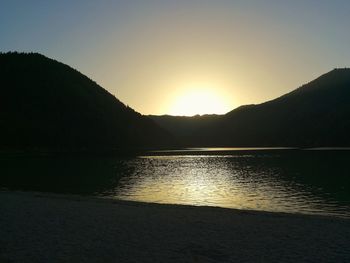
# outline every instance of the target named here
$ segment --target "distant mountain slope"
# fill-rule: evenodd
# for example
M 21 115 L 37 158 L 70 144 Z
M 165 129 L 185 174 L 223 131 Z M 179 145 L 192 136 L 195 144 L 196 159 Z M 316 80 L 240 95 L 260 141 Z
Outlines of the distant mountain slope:
M 218 115 L 212 114 L 214 115 L 198 115 L 190 117 L 188 116 L 179 116 L 163 115 L 159 116 L 155 115 L 151 115 L 147 116 L 153 120 L 159 125 L 170 132 L 181 140 L 189 140 L 194 133 L 201 130 L 202 127 L 213 126 L 221 119 L 222 115 Z
M 104 149 L 134 147 L 157 147 L 169 144 L 172 139 L 170 135 L 148 118 L 136 112 L 122 103 L 112 95 L 84 75 L 68 66 L 39 54 L 3 53 L 0 57 L 0 144 L 0 150 L 13 149 L 32 149 L 65 150 Z
M 274 100 L 257 105 L 249 105 L 240 107 L 224 115 L 212 119 L 210 123 L 201 122 L 200 127 L 186 134 L 175 129 L 169 129 L 170 125 L 163 124 L 161 120 L 151 117 L 174 134 L 187 139 L 183 143 L 189 146 L 290 146 L 305 147 L 328 146 L 350 146 L 350 69 L 336 69 L 291 92 Z M 177 116 L 172 118 L 178 129 L 182 127 Z M 192 117 L 193 123 L 197 122 L 198 118 Z

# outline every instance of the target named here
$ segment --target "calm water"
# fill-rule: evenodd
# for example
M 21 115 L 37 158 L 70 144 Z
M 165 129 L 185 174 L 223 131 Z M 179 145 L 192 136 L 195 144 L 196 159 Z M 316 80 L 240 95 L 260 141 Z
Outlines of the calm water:
M 93 195 L 128 200 L 162 203 L 217 206 L 231 208 L 327 215 L 350 217 L 350 151 L 329 150 L 255 149 L 211 148 L 213 149 L 189 149 L 172 151 L 152 152 L 137 156 L 126 158 L 98 157 L 34 158 L 0 157 L 1 187 L 12 189 L 30 190 Z

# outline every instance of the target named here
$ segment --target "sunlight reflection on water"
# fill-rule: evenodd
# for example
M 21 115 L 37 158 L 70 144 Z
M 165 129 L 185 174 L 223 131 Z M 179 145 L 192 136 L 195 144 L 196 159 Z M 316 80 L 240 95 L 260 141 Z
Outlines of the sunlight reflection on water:
M 260 149 L 214 149 L 181 149 L 177 151 L 148 152 L 141 156 L 15 156 L 0 156 L 0 188 L 8 189 L 89 195 L 128 200 L 162 203 L 217 206 L 229 208 L 330 215 L 350 217 L 350 175 L 349 171 L 350 151 L 344 150 L 334 150 Z
M 324 188 L 303 182 L 304 178 L 294 178 L 304 167 L 300 167 L 295 171 L 286 169 L 279 154 L 240 154 L 238 155 L 191 155 L 143 156 L 128 161 L 127 165 L 131 171 L 128 175 L 121 178 L 117 186 L 112 190 L 106 191 L 102 194 L 125 200 L 162 203 L 179 204 L 215 206 L 230 208 L 313 214 L 329 214 L 345 216 L 349 214 L 349 208 L 348 204 L 343 205 L 332 198 Z

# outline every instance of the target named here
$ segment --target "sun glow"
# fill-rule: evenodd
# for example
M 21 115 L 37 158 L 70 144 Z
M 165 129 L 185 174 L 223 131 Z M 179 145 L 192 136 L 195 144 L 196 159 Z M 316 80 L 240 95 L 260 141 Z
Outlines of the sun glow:
M 230 104 L 225 97 L 217 92 L 211 89 L 199 89 L 193 89 L 187 90 L 180 94 L 176 99 L 169 111 L 169 115 L 188 116 L 208 114 L 223 114 L 231 110 Z

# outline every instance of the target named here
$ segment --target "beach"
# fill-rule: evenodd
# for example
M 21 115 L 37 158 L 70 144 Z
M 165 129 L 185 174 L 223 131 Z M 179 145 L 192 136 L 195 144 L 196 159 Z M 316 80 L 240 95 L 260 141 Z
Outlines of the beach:
M 209 207 L 151 204 L 73 195 L 65 195 L 30 192 L 22 192 L 0 191 L 0 262 L 163 262 L 350 262 L 350 219 L 322 216 L 262 212 Z

